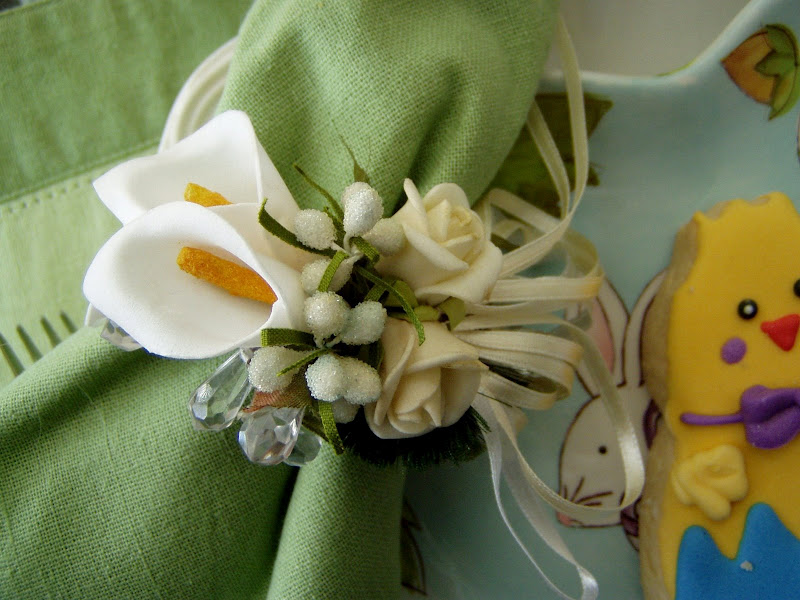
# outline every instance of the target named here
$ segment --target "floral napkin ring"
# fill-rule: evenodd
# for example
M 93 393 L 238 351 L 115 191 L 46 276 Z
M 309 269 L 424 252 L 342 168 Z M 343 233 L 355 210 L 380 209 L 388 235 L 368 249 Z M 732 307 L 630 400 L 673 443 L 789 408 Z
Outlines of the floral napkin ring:
M 244 453 L 253 463 L 303 465 L 314 459 L 325 441 L 339 454 L 347 451 L 377 465 L 403 464 L 416 467 L 469 459 L 488 449 L 496 498 L 507 525 L 500 493 L 500 479 L 507 481 L 528 520 L 552 548 L 579 571 L 586 599 L 596 597 L 595 580 L 577 563 L 538 507 L 539 500 L 583 522 L 602 521 L 621 507 L 586 507 L 557 496 L 529 467 L 515 440 L 525 420 L 521 409 L 545 410 L 570 393 L 576 369 L 583 360 L 601 395 L 616 429 L 627 480 L 622 506 L 634 502 L 642 489 L 643 469 L 635 434 L 597 349 L 577 321 L 562 319 L 564 309 L 585 305 L 595 297 L 603 278 L 593 245 L 569 227 L 586 184 L 588 153 L 580 75 L 566 30 L 560 21 L 557 38 L 564 61 L 575 159 L 575 189 L 572 195 L 566 169 L 542 116 L 534 103 L 527 127 L 553 179 L 560 198 L 560 215 L 552 216 L 509 193 L 492 189 L 473 211 L 463 190 L 453 183 L 440 183 L 422 195 L 410 179 L 404 180 L 405 205 L 388 218 L 378 191 L 353 156 L 353 183 L 335 196 L 298 167 L 308 184 L 321 194 L 323 210 L 300 209 L 258 140 L 246 113 L 223 112 L 191 135 L 154 156 L 135 159 L 113 169 L 94 182 L 99 197 L 124 225 L 98 252 L 85 277 L 84 292 L 90 303 L 87 323 L 104 325 L 103 336 L 126 350 L 141 348 L 164 357 L 193 360 L 231 354 L 190 396 L 189 407 L 195 428 L 219 432 L 240 420 L 238 439 Z M 536 269 L 555 258 L 563 268 L 556 274 Z

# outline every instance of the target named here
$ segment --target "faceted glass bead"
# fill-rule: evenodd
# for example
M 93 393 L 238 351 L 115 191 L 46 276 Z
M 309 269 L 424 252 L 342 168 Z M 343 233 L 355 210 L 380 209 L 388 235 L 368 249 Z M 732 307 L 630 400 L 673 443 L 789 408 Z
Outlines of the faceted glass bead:
M 302 421 L 305 408 L 275 407 L 266 407 L 244 416 L 238 436 L 239 443 L 244 453 L 251 462 L 263 465 L 275 465 L 285 461 L 292 454 L 300 435 Z
M 321 438 L 303 427 L 300 431 L 297 441 L 291 453 L 284 461 L 288 465 L 300 467 L 314 460 L 319 452 L 322 442 Z
M 195 429 L 199 430 L 220 431 L 230 426 L 240 410 L 252 393 L 253 388 L 249 381 L 247 371 L 247 363 L 248 353 L 244 351 L 237 351 L 222 364 L 212 375 L 197 388 L 190 398 L 189 407 Z
M 115 346 L 126 351 L 134 351 L 143 347 L 112 320 L 107 320 L 103 328 L 100 335 L 105 339 Z

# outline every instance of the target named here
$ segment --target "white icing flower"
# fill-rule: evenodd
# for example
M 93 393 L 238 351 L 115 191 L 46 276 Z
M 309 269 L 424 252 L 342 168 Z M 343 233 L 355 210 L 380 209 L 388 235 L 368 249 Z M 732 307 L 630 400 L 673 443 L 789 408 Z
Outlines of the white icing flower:
M 489 233 L 476 213 L 471 210 L 466 195 L 459 186 L 449 183 L 437 185 L 422 198 L 413 183 L 407 179 L 404 186 L 409 201 L 391 218 L 401 224 L 406 238 L 405 246 L 392 256 L 382 258 L 377 267 L 381 273 L 405 280 L 411 287 L 419 299 L 433 304 L 450 296 L 476 303 L 484 300 L 499 276 L 502 259 L 501 251 L 489 241 Z
M 83 290 L 92 307 L 116 323 L 150 352 L 174 358 L 203 358 L 222 354 L 239 347 L 258 346 L 260 330 L 266 327 L 303 328 L 303 294 L 298 271 L 313 257 L 269 235 L 257 221 L 261 201 L 266 197 L 268 213 L 289 229 L 299 208 L 257 139 L 247 115 L 233 110 L 222 114 L 172 148 L 157 155 L 129 161 L 109 171 L 95 182 L 95 190 L 106 205 L 124 225 L 100 250 L 86 273 Z M 270 286 L 277 299 L 272 305 L 238 297 L 180 270 L 175 260 L 183 247 L 198 248 L 252 270 Z M 206 208 L 183 200 L 184 189 L 190 181 L 217 192 L 234 204 Z
M 376 435 L 385 439 L 419 436 L 438 427 L 445 427 L 456 423 L 470 406 L 479 387 L 481 376 L 488 368 L 478 360 L 478 351 L 449 332 L 445 325 L 437 322 L 424 322 L 425 342 L 419 346 L 416 331 L 410 323 L 396 319 L 387 319 L 382 339 L 385 353 L 381 368 L 383 387 L 379 400 L 364 407 L 369 426 Z

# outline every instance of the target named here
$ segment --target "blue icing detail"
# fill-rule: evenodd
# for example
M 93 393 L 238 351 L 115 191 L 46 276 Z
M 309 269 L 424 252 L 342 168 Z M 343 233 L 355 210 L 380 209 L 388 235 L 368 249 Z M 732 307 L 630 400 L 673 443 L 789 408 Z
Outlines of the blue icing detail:
M 678 557 L 676 589 L 676 600 L 787 600 L 800 598 L 800 542 L 781 522 L 771 507 L 765 504 L 754 504 L 749 511 L 737 556 L 732 560 L 722 555 L 708 531 L 701 526 L 692 526 L 685 531 L 682 539 Z M 753 566 L 751 571 L 741 567 L 743 563 Z

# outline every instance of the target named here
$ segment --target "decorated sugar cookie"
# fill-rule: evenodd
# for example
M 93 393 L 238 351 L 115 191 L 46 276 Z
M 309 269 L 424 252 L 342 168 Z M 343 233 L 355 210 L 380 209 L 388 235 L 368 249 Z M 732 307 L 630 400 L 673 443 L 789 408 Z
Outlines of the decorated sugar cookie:
M 800 344 L 796 343 L 800 319 L 800 219 L 789 198 L 777 191 L 750 202 L 736 200 L 719 204 L 705 214 L 698 213 L 677 235 L 671 263 L 645 323 L 643 366 L 649 390 L 665 416 L 648 458 L 648 481 L 640 508 L 642 579 L 647 598 L 703 599 L 800 598 L 800 475 L 800 437 Z

